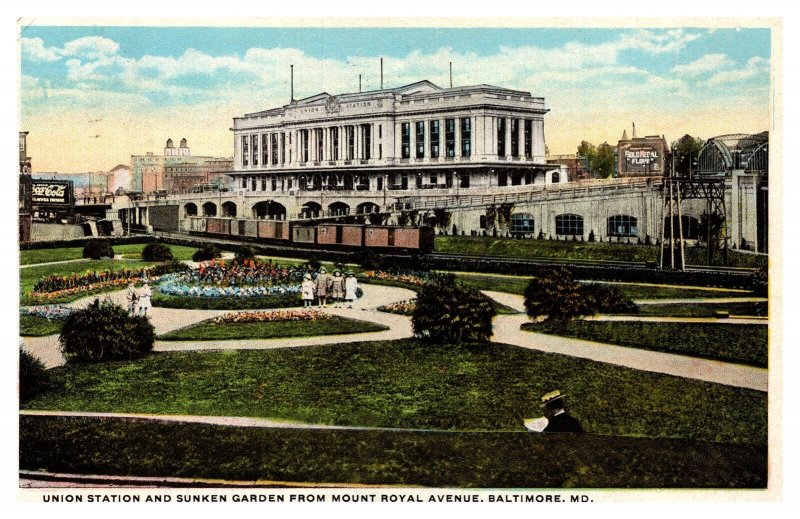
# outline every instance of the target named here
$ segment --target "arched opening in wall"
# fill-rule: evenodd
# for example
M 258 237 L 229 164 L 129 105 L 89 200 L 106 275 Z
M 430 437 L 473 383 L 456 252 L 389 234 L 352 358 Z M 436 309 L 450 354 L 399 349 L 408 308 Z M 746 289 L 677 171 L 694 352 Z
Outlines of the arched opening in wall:
M 356 209 L 357 214 L 364 214 L 379 213 L 380 208 L 377 204 L 370 202 L 364 202 L 366 203 L 359 204 Z
M 556 184 L 560 183 L 560 172 L 556 171 L 552 173 L 551 179 L 551 183 Z
M 198 208 L 196 204 L 192 203 L 188 203 L 184 205 L 184 211 L 186 216 L 197 216 L 198 212 Z
M 252 209 L 253 218 L 260 219 L 265 219 L 286 220 L 286 208 L 282 204 L 272 201 L 262 201 L 255 204 Z
M 222 203 L 222 216 L 227 217 L 237 217 L 237 207 L 235 203 L 230 201 Z
M 206 202 L 202 207 L 203 212 L 203 216 L 208 216 L 212 217 L 217 215 L 217 207 L 215 203 L 211 202 Z
M 555 216 L 555 226 L 557 235 L 570 236 L 582 236 L 584 233 L 584 220 L 582 216 L 574 214 L 563 214 Z
M 628 237 L 638 237 L 638 225 L 637 218 L 629 215 L 614 215 L 607 219 L 607 236 Z
M 510 229 L 511 235 L 522 235 L 534 233 L 534 216 L 528 213 L 515 213 L 511 215 Z
M 301 208 L 301 218 L 316 218 L 320 216 L 322 208 L 320 204 L 315 202 L 306 202 Z
M 348 204 L 341 202 L 334 202 L 328 206 L 328 216 L 345 216 L 349 214 L 350 208 Z
M 684 239 L 691 239 L 695 240 L 700 238 L 700 224 L 698 219 L 694 217 L 683 215 L 680 221 L 682 228 L 682 234 Z M 672 223 L 674 230 L 674 235 L 677 236 L 679 228 L 679 220 L 677 215 L 672 217 Z M 673 233 L 670 232 L 670 218 L 668 217 L 664 219 L 664 226 L 665 236 L 669 236 Z

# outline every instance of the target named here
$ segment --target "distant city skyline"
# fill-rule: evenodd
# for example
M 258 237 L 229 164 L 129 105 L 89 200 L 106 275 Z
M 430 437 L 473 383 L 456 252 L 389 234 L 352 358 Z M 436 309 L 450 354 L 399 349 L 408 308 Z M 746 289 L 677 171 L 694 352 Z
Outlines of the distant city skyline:
M 664 134 L 669 143 L 687 133 L 704 138 L 727 133 L 752 133 L 771 129 L 770 96 L 770 30 L 762 28 L 680 28 L 626 29 L 352 28 L 115 27 L 55 27 L 31 25 L 21 30 L 21 130 L 27 131 L 34 171 L 77 172 L 108 170 L 146 152 L 161 153 L 168 137 L 176 142 L 186 137 L 194 155 L 229 157 L 233 152 L 232 118 L 289 103 L 289 64 L 295 64 L 294 96 L 298 99 L 325 91 L 331 94 L 358 91 L 360 73 L 363 91 L 380 88 L 379 58 L 384 58 L 384 86 L 388 88 L 427 79 L 443 87 L 449 86 L 448 62 L 453 62 L 453 86 L 483 83 L 528 91 L 544 98 L 550 111 L 545 118 L 545 137 L 551 154 L 573 154 L 582 140 L 614 144 L 635 121 L 638 136 Z

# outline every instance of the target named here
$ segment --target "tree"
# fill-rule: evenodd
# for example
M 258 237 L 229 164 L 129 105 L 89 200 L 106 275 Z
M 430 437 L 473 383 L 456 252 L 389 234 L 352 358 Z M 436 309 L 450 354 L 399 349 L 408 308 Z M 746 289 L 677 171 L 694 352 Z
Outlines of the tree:
M 615 154 L 614 156 L 615 147 L 610 145 L 606 142 L 605 142 L 599 146 L 594 157 L 591 161 L 591 167 L 598 177 L 607 178 L 612 177 L 615 167 Z
M 19 393 L 20 401 L 24 402 L 43 392 L 49 388 L 49 376 L 42 362 L 37 358 L 20 348 L 19 353 L 20 357 L 19 362 Z
M 451 223 L 452 218 L 452 214 L 447 210 L 443 208 L 437 208 L 433 210 L 433 217 L 435 222 L 435 226 L 440 229 L 445 230 L 449 228 Z
M 704 143 L 702 139 L 686 134 L 677 141 L 673 143 L 673 147 L 675 170 L 676 175 L 681 176 L 689 176 L 690 172 L 695 171 L 697 166 L 697 160 Z
M 68 361 L 91 362 L 114 360 L 131 360 L 142 356 L 152 350 L 155 337 L 154 327 L 145 316 L 130 316 L 126 310 L 117 305 L 96 299 L 90 305 L 69 315 L 64 322 L 59 339 L 62 351 Z
M 546 316 L 548 321 L 565 322 L 575 317 L 595 314 L 595 301 L 581 290 L 580 284 L 574 281 L 570 272 L 565 269 L 555 269 L 543 276 L 532 278 L 524 293 L 525 298 L 524 303 L 527 315 L 532 318 Z
M 100 239 L 102 240 L 92 240 L 85 245 L 82 253 L 82 257 L 85 258 L 97 260 L 104 258 L 114 258 L 114 252 L 109 240 Z
M 418 294 L 416 307 L 412 317 L 414 335 L 424 340 L 442 343 L 481 342 L 488 341 L 492 334 L 492 318 L 495 314 L 494 308 L 486 296 L 475 290 L 456 283 L 454 274 L 437 277 L 424 285 Z
M 192 257 L 192 261 L 197 262 L 209 261 L 213 259 L 221 257 L 221 252 L 218 247 L 212 244 L 204 244 L 201 248 L 194 253 Z
M 596 147 L 592 144 L 586 141 L 582 141 L 577 150 L 577 156 L 586 158 L 590 165 L 596 154 Z
M 142 253 L 142 259 L 145 261 L 154 261 L 159 262 L 170 261 L 174 258 L 171 249 L 166 245 L 162 243 L 150 243 L 143 248 Z

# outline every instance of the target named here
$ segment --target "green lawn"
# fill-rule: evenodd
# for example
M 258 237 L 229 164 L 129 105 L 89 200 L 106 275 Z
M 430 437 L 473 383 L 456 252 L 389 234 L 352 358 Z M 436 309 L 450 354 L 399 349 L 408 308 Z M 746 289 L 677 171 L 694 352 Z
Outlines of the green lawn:
M 74 260 L 82 258 L 83 247 L 66 247 L 62 248 L 42 249 L 32 249 L 20 251 L 20 265 L 26 265 L 62 261 Z M 115 255 L 124 255 L 125 259 L 141 259 L 141 251 L 148 244 L 121 244 L 123 245 L 112 245 Z M 177 245 L 168 245 L 176 260 L 190 260 L 192 256 L 199 247 L 193 247 Z
M 20 317 L 20 336 L 45 336 L 60 333 L 61 326 L 63 322 L 62 320 L 48 319 L 40 316 L 24 315 Z
M 730 443 L 766 444 L 767 439 L 767 397 L 762 392 L 635 370 L 592 361 L 494 343 L 471 345 L 436 345 L 408 339 L 264 350 L 154 353 L 135 361 L 67 365 L 49 370 L 54 389 L 26 403 L 25 408 L 77 411 L 271 417 L 314 423 L 387 427 L 521 431 L 523 418 L 541 416 L 540 395 L 555 389 L 568 393 L 571 410 L 589 433 L 619 436 L 667 437 Z
M 384 331 L 390 328 L 379 324 L 332 315 L 331 319 L 308 321 L 287 321 L 234 323 L 216 324 L 206 321 L 159 336 L 159 340 L 222 340 L 245 339 L 265 339 L 289 337 L 300 337 Z
M 639 311 L 638 315 L 645 316 L 699 317 L 715 317 L 718 312 L 727 312 L 732 316 L 768 316 L 768 302 L 738 302 L 736 303 L 670 304 L 655 304 L 639 305 Z
M 658 247 L 652 246 L 609 243 L 560 241 L 482 237 L 449 236 L 435 236 L 435 251 L 444 253 L 522 258 L 542 258 L 575 261 L 587 260 L 615 262 L 655 262 L 658 257 Z M 730 266 L 750 267 L 767 266 L 767 257 L 750 254 L 745 254 L 731 250 L 729 254 Z M 690 248 L 686 250 L 687 264 L 705 264 L 705 249 Z
M 765 488 L 767 484 L 767 445 L 720 444 L 678 440 L 582 435 L 542 435 L 530 433 L 429 433 L 397 431 L 270 429 L 112 419 L 22 416 L 19 423 L 20 470 L 83 474 L 162 477 L 172 476 L 241 481 L 261 481 L 270 486 L 282 486 L 271 482 L 372 484 L 445 488 L 471 487 L 496 488 Z
M 599 342 L 701 357 L 766 367 L 768 358 L 768 325 L 751 325 L 720 323 L 588 321 L 577 320 L 561 325 L 549 323 L 527 323 L 522 326 L 523 330 L 577 338 Z
M 750 297 L 754 296 L 752 292 L 741 290 L 717 290 L 706 288 L 699 288 L 672 286 L 657 286 L 642 284 L 614 284 L 598 283 L 603 285 L 617 287 L 625 297 L 634 300 L 665 299 L 689 299 L 712 298 Z
M 123 255 L 125 259 L 132 259 L 141 260 L 141 253 L 146 244 L 126 244 L 124 245 L 117 245 L 113 246 L 115 254 Z M 167 245 L 172 252 L 174 259 L 181 261 L 191 260 L 193 255 L 200 247 L 194 247 L 170 244 Z

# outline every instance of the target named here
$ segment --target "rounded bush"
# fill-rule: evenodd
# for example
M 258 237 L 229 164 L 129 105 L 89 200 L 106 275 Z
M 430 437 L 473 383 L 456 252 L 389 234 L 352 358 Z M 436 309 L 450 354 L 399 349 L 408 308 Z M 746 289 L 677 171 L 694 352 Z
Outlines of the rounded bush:
M 114 258 L 114 252 L 110 242 L 107 240 L 95 240 L 87 243 L 84 247 L 82 257 L 85 258 L 97 260 L 105 258 Z
M 221 252 L 218 247 L 212 244 L 205 244 L 198 250 L 193 254 L 192 259 L 194 262 L 198 262 L 209 261 L 221 257 Z
M 235 260 L 240 262 L 246 260 L 253 259 L 255 256 L 255 252 L 253 248 L 248 246 L 242 246 L 236 250 L 235 255 Z
M 126 310 L 119 306 L 97 299 L 87 307 L 71 314 L 64 322 L 59 339 L 62 351 L 68 361 L 91 362 L 114 360 L 131 360 L 142 356 L 152 350 L 155 337 L 154 328 L 146 317 L 129 316 Z
M 164 262 L 173 260 L 173 255 L 171 249 L 166 245 L 162 243 L 150 243 L 143 248 L 142 253 L 142 260 L 147 261 Z
M 418 294 L 416 307 L 412 316 L 413 333 L 421 339 L 444 343 L 478 342 L 488 341 L 492 335 L 492 321 L 495 311 L 488 298 L 476 290 L 457 284 L 453 275 L 444 276 L 424 285 Z
M 25 401 L 36 396 L 49 388 L 49 376 L 42 362 L 37 358 L 20 348 L 19 379 L 19 389 L 20 401 Z
M 583 291 L 581 285 L 573 280 L 571 273 L 565 269 L 555 269 L 541 277 L 532 278 L 524 293 L 525 298 L 524 302 L 527 314 L 531 318 L 546 316 L 548 321 L 567 321 L 575 317 L 594 314 L 596 310 L 596 303 L 593 297 Z

